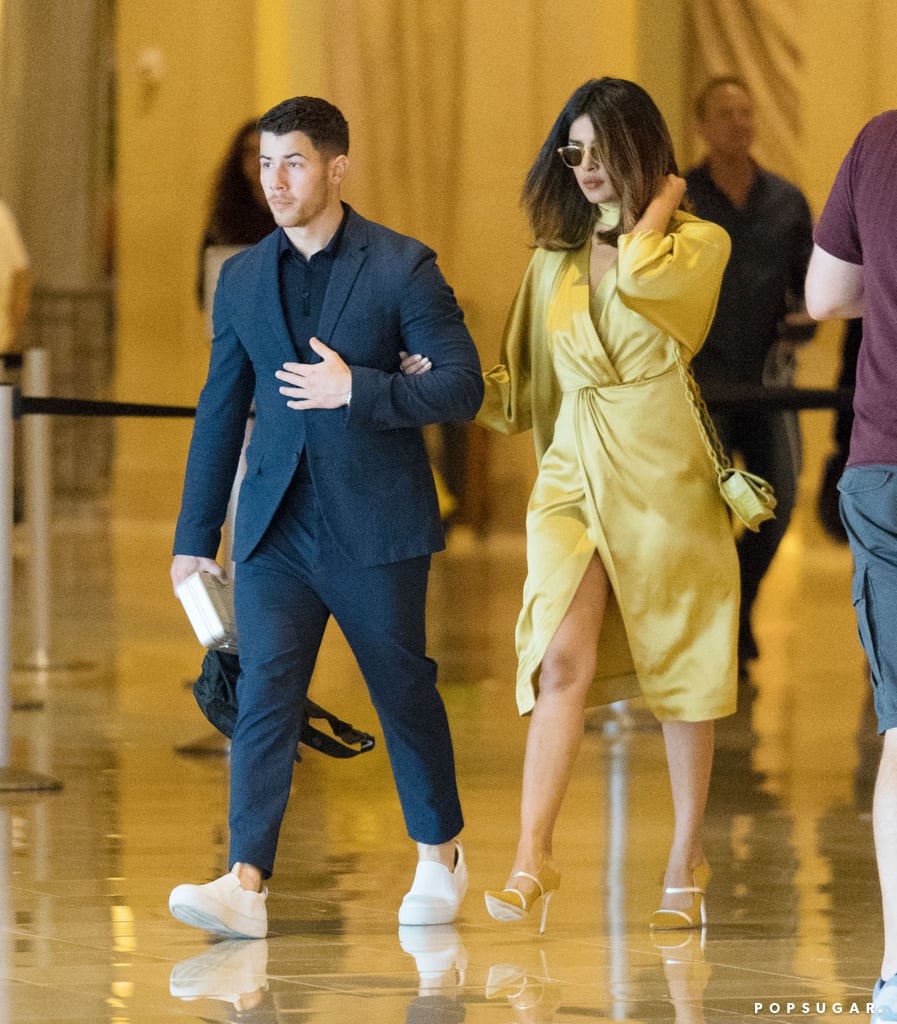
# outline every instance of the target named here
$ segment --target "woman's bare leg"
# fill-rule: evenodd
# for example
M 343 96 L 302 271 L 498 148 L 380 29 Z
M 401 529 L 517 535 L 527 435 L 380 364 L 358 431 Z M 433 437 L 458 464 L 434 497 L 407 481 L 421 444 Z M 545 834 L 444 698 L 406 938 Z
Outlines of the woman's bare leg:
M 674 810 L 674 837 L 664 878 L 664 887 L 691 887 L 693 869 L 705 861 L 702 840 L 702 831 L 709 786 L 714 744 L 714 721 L 696 722 L 674 721 L 662 722 L 662 729 L 665 742 Z M 689 894 L 664 895 L 660 906 L 669 909 L 686 909 L 692 902 Z
M 535 874 L 541 863 L 551 857 L 553 829 L 566 791 L 584 731 L 584 714 L 586 695 L 595 672 L 597 643 L 609 591 L 608 575 L 596 554 L 589 564 L 571 603 L 547 649 L 541 666 L 537 700 L 532 714 L 527 738 L 522 785 L 520 838 L 513 870 Z M 518 880 L 510 884 L 521 887 Z

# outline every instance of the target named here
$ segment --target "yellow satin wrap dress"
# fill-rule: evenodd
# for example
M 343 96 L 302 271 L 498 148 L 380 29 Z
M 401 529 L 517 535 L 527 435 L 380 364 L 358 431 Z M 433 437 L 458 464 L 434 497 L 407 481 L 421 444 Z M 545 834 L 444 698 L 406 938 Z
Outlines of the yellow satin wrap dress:
M 588 703 L 600 704 L 641 695 L 659 720 L 701 721 L 734 713 L 736 704 L 739 572 L 730 520 L 676 367 L 674 344 L 687 360 L 699 349 L 711 324 L 730 244 L 723 228 L 677 211 L 666 234 L 645 230 L 619 237 L 617 260 L 590 295 L 588 244 L 576 251 L 536 250 L 510 312 L 502 342 L 501 363 L 486 374 L 486 398 L 476 422 L 508 434 L 533 428 L 539 470 L 527 510 L 527 576 L 516 634 L 518 659 L 517 702 L 521 715 L 534 707 L 542 659 L 595 552 L 602 560 L 612 589 L 598 642 L 598 664 Z M 602 218 L 616 220 L 616 211 L 602 211 Z

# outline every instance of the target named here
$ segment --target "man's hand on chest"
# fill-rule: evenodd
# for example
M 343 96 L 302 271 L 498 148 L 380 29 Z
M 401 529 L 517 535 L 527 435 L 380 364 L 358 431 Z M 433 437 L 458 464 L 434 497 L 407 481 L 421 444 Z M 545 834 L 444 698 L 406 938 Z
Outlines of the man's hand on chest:
M 278 390 L 288 399 L 287 406 L 293 409 L 331 409 L 349 405 L 351 398 L 352 375 L 349 367 L 338 354 L 317 338 L 312 337 L 309 343 L 314 352 L 321 357 L 322 362 L 309 364 L 289 362 L 284 364 L 282 369 L 275 372 L 275 377 L 284 384 Z

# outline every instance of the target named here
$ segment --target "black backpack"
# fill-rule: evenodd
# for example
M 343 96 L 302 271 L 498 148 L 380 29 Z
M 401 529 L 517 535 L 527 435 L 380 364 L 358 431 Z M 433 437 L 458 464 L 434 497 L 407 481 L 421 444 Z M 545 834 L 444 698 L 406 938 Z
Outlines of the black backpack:
M 201 674 L 193 687 L 194 696 L 202 712 L 212 725 L 228 738 L 232 737 L 237 717 L 237 702 L 236 685 L 240 670 L 239 655 L 221 650 L 208 650 L 203 660 Z M 375 742 L 374 737 L 341 720 L 312 701 L 306 698 L 299 742 L 330 756 L 340 758 L 348 758 L 373 749 Z M 327 722 L 333 734 L 329 736 L 311 724 L 311 720 L 322 720 Z M 297 747 L 296 760 L 302 761 Z

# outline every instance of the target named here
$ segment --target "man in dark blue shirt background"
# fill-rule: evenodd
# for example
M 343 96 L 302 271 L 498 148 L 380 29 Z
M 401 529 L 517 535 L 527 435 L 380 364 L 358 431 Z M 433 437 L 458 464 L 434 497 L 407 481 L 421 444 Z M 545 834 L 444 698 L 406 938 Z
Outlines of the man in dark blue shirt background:
M 731 236 L 732 250 L 723 281 L 716 314 L 705 344 L 692 365 L 701 384 L 791 384 L 794 362 L 794 343 L 812 338 L 813 324 L 802 312 L 803 282 L 812 247 L 812 218 L 806 199 L 795 185 L 759 166 L 751 155 L 754 136 L 754 101 L 746 84 L 735 76 L 711 78 L 696 100 L 697 127 L 709 151 L 703 162 L 686 174 L 687 194 L 698 216 L 722 225 Z M 727 451 L 739 454 L 750 471 L 767 479 L 774 487 L 778 501 L 776 516 L 757 533 L 745 532 L 738 543 L 743 593 L 738 661 L 742 669 L 759 654 L 751 625 L 751 613 L 761 582 L 786 531 L 796 499 L 802 445 L 796 413 L 754 407 L 714 414 L 714 421 Z

